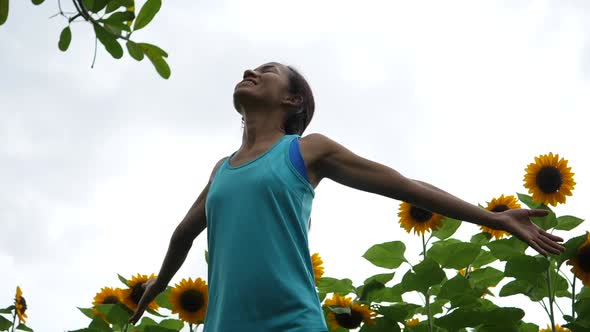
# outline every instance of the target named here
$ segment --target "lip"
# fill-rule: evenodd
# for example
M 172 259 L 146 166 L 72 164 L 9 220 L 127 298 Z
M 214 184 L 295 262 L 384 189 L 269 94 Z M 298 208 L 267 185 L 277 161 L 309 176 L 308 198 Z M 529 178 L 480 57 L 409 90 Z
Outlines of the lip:
M 257 85 L 257 83 L 254 79 L 250 78 L 248 78 L 244 79 L 244 80 L 240 82 L 240 84 L 246 82 L 251 82 L 255 85 Z

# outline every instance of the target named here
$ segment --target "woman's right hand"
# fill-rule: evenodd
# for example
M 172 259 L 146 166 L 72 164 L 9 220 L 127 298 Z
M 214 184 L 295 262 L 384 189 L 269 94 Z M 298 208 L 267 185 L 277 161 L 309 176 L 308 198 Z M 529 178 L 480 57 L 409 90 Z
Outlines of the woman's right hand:
M 146 281 L 142 286 L 144 291 L 141 298 L 135 311 L 128 321 L 131 324 L 135 324 L 141 317 L 148 306 L 156 297 L 159 293 L 163 291 L 156 283 L 157 278 L 153 278 Z

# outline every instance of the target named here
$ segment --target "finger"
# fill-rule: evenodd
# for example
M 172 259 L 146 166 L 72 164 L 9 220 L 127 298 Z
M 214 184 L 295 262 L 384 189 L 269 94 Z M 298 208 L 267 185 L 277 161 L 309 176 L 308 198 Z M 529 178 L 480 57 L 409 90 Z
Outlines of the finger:
M 527 211 L 529 212 L 528 213 L 529 217 L 542 217 L 547 216 L 549 212 L 547 210 L 539 209 L 532 209 Z
M 538 252 L 544 256 L 547 256 L 547 253 L 533 240 L 531 240 L 530 245 L 532 247 Z
M 554 241 L 561 242 L 565 241 L 564 240 L 564 239 L 560 237 L 547 232 L 546 231 L 541 229 L 541 231 L 540 229 L 541 234 L 550 239 Z
M 542 241 L 552 248 L 551 252 L 555 254 L 559 254 L 565 250 L 565 247 L 557 243 L 545 236 L 541 234 L 540 236 L 540 240 Z
M 560 253 L 559 249 L 553 247 L 550 243 L 541 237 L 541 238 L 536 239 L 535 241 L 540 247 L 544 249 L 547 254 L 558 254 Z

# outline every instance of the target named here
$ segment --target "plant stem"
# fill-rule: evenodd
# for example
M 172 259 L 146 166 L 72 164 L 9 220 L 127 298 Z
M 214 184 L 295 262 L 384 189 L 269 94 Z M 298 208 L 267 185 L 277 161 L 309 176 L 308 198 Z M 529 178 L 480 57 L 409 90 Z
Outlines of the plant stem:
M 551 264 L 549 264 L 549 266 L 546 271 L 547 282 L 548 288 L 549 301 L 550 317 L 552 332 L 556 332 L 555 327 L 554 315 L 553 304 L 553 300 L 552 295 L 553 295 L 551 286 L 551 279 L 550 272 Z
M 12 325 L 12 332 L 16 331 L 15 330 L 15 325 L 16 319 L 17 309 L 15 306 Z
M 433 328 L 432 327 L 432 318 L 430 305 L 430 301 L 429 288 L 428 288 L 425 294 L 426 306 L 427 310 L 428 328 L 428 332 L 432 332 Z M 424 234 L 423 232 L 422 234 L 423 254 L 425 260 L 426 256 L 426 244 Z
M 574 276 L 572 284 L 572 312 L 571 317 L 572 315 L 572 320 L 575 321 L 575 313 L 574 308 L 575 300 L 575 296 L 576 288 L 575 290 L 576 281 L 576 277 Z

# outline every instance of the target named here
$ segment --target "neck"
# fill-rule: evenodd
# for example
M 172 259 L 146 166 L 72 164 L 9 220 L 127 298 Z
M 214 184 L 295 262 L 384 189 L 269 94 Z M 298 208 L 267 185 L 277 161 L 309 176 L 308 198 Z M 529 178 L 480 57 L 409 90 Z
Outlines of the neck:
M 241 150 L 249 150 L 257 147 L 270 145 L 286 134 L 282 126 L 284 118 L 283 112 L 279 110 L 273 110 L 261 108 L 257 108 L 255 109 L 242 109 L 240 113 L 243 115 L 244 121 L 244 127 Z

